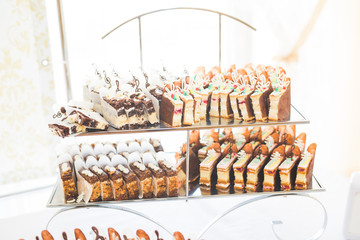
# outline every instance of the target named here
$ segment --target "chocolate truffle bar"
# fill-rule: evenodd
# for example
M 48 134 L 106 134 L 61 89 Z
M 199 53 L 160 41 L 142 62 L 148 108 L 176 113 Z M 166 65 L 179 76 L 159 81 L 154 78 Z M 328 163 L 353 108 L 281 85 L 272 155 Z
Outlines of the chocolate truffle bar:
M 62 182 L 64 193 L 65 202 L 75 202 L 75 201 L 78 196 L 75 180 L 75 175 L 73 171 L 72 164 L 69 162 L 64 162 L 60 164 L 59 165 L 60 175 Z

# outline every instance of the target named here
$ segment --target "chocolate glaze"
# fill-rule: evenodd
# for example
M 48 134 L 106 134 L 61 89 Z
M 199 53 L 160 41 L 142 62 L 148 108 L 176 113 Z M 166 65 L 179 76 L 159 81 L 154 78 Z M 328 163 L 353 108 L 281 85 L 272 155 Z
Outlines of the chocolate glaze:
M 124 240 L 128 240 L 127 236 L 125 235 L 123 235 Z
M 157 240 L 162 240 L 164 239 L 160 238 L 159 233 L 156 229 L 155 232 L 155 234 L 157 238 Z
M 67 235 L 64 231 L 62 234 L 64 240 L 68 240 Z
M 36 240 L 40 240 L 38 236 L 36 236 Z
M 94 226 L 93 225 L 92 229 L 96 235 L 95 238 L 95 240 L 105 240 L 105 237 L 99 235 L 99 230 Z

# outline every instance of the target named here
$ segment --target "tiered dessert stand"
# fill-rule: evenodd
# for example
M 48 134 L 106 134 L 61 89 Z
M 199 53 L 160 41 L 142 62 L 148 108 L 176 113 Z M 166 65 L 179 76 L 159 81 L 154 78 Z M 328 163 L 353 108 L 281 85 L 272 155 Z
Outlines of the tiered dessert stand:
M 189 151 L 187 151 L 186 161 L 187 165 L 186 171 L 187 175 L 186 188 L 185 195 L 176 197 L 152 199 L 143 199 L 88 203 L 81 202 L 79 203 L 65 203 L 62 193 L 62 188 L 59 180 L 55 186 L 48 202 L 47 207 L 62 207 L 49 221 L 47 227 L 51 224 L 52 220 L 61 213 L 72 210 L 82 208 L 103 208 L 119 210 L 134 214 L 145 218 L 161 227 L 170 234 L 172 233 L 166 227 L 142 213 L 126 207 L 119 206 L 117 204 L 133 202 L 168 201 L 173 200 L 191 200 L 195 199 L 216 198 L 250 196 L 254 197 L 241 202 L 230 208 L 215 218 L 203 229 L 199 233 L 196 239 L 200 240 L 207 231 L 218 221 L 228 214 L 241 207 L 257 201 L 277 197 L 297 196 L 310 199 L 318 203 L 323 211 L 323 222 L 322 226 L 310 239 L 318 239 L 323 233 L 327 224 L 327 213 L 323 204 L 309 193 L 325 191 L 325 189 L 315 176 L 313 176 L 313 185 L 311 189 L 303 190 L 265 192 L 243 193 L 231 192 L 227 194 L 220 194 L 214 193 L 203 195 L 199 187 L 190 191 L 189 184 Z M 248 127 L 275 125 L 286 125 L 309 124 L 310 122 L 293 104 L 291 107 L 291 117 L 289 121 L 275 122 L 274 121 L 249 123 L 232 120 L 210 117 L 192 126 L 176 127 L 169 127 L 162 124 L 156 127 L 151 127 L 146 129 L 118 130 L 111 128 L 107 131 L 91 132 L 76 135 L 81 137 L 103 135 L 116 135 L 136 133 L 145 133 L 150 135 L 154 132 L 162 131 L 170 134 L 174 131 L 186 131 L 187 135 L 187 149 L 189 149 L 189 144 L 190 132 L 195 129 L 199 130 L 227 128 Z M 227 14 L 213 10 L 194 8 L 181 7 L 177 8 L 162 9 L 153 11 L 139 15 L 124 22 L 103 36 L 103 40 L 113 32 L 129 22 L 137 19 L 139 28 L 139 37 L 140 57 L 141 67 L 143 64 L 141 18 L 146 15 L 152 14 L 163 11 L 178 10 L 183 10 L 204 11 L 213 13 L 219 15 L 219 66 L 221 66 L 221 26 L 222 18 L 227 17 L 243 24 L 253 30 L 256 29 L 241 20 Z M 272 222 L 272 228 L 275 238 L 282 239 L 276 230 L 276 226 L 284 222 L 276 220 Z

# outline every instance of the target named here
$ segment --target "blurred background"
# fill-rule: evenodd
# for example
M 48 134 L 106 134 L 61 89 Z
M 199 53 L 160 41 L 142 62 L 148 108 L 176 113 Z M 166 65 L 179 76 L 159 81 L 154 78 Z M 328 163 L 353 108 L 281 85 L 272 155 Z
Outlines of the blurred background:
M 248 63 L 283 66 L 292 80 L 292 102 L 310 121 L 310 125 L 299 126 L 299 131 L 304 130 L 308 133 L 308 141 L 318 143 L 314 172 L 325 180 L 324 184 L 329 189 L 346 188 L 340 184 L 354 172 L 360 170 L 357 149 L 359 145 L 360 128 L 358 122 L 360 115 L 360 101 L 358 72 L 360 59 L 360 2 L 356 0 L 343 1 L 327 0 L 309 1 L 262 0 L 256 1 L 204 1 L 146 1 L 142 0 L 128 1 L 80 1 L 62 1 L 64 34 L 67 46 L 69 76 L 72 99 L 82 99 L 82 86 L 84 78 L 93 63 L 112 63 L 125 72 L 140 67 L 138 24 L 136 19 L 102 39 L 104 35 L 121 23 L 135 16 L 152 10 L 182 6 L 212 9 L 234 16 L 256 28 L 256 32 L 244 25 L 226 17 L 222 17 L 221 67 L 225 68 L 234 63 L 239 67 Z M 0 120 L 0 195 L 6 195 L 17 189 L 29 189 L 53 183 L 43 179 L 52 179 L 56 171 L 55 146 L 59 140 L 50 135 L 46 125 L 54 104 L 67 102 L 68 93 L 66 85 L 59 27 L 57 0 L 2 0 L 0 4 Z M 185 67 L 191 70 L 200 65 L 211 67 L 219 64 L 218 15 L 207 12 L 180 10 L 157 13 L 142 18 L 143 65 L 145 69 L 159 68 L 163 65 L 173 72 L 180 72 Z M 178 148 L 178 143 L 174 142 L 171 147 Z

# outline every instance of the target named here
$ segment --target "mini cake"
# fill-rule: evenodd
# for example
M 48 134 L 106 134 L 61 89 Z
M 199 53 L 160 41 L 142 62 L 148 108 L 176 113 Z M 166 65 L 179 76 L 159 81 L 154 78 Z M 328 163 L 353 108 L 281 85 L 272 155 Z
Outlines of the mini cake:
M 195 181 L 199 178 L 200 172 L 200 162 L 196 154 L 190 148 L 189 157 L 189 176 L 188 178 L 190 183 Z M 176 166 L 179 183 L 179 187 L 183 187 L 186 182 L 186 156 L 183 156 L 177 161 Z
M 211 92 L 210 103 L 209 115 L 213 117 L 219 117 L 220 115 L 220 87 L 221 87 L 219 82 L 214 82 L 209 85 L 208 90 Z
M 133 101 L 136 114 L 137 121 L 136 121 L 137 123 L 136 127 L 138 127 L 142 128 L 147 126 L 149 122 L 147 118 L 147 115 L 142 103 L 141 99 L 138 99 L 137 97 L 138 93 L 134 93 L 129 96 L 132 100 Z
M 173 197 L 178 196 L 178 184 L 177 173 L 174 169 L 174 167 L 168 160 L 164 159 L 162 160 L 158 160 L 158 163 L 161 169 L 165 172 L 166 176 L 167 194 L 168 197 Z
M 206 118 L 207 111 L 208 105 L 208 101 L 210 93 L 201 86 L 189 86 L 190 92 L 193 97 L 195 101 L 194 118 L 195 122 L 197 122 L 201 120 Z
M 89 168 L 89 170 L 95 174 L 99 179 L 100 180 L 101 196 L 102 201 L 110 201 L 114 199 L 113 191 L 111 185 L 110 180 L 108 176 L 105 172 L 105 171 L 98 167 L 99 166 L 94 165 Z
M 304 189 L 311 189 L 312 187 L 312 180 L 314 161 L 317 144 L 313 143 L 307 148 L 307 150 L 303 156 L 298 166 L 297 171 L 296 182 L 295 189 L 299 190 Z
M 240 80 L 240 85 L 239 87 L 241 92 L 237 99 L 238 99 L 238 102 L 239 108 L 241 112 L 242 117 L 245 122 L 251 122 L 255 120 L 254 110 L 253 110 L 251 97 L 250 97 L 254 92 L 257 81 L 257 79 L 255 78 L 249 78 L 248 76 L 244 77 L 241 76 L 239 82 Z
M 128 195 L 125 184 L 124 180 L 123 180 L 121 172 L 114 167 L 107 165 L 108 166 L 104 166 L 103 169 L 107 174 L 109 177 L 113 193 L 114 200 L 116 201 L 128 199 Z
M 281 145 L 275 149 L 271 156 L 270 160 L 267 164 L 264 169 L 264 174 L 263 191 L 271 191 L 280 190 L 280 180 L 279 169 L 278 169 L 280 165 L 285 159 L 285 146 Z
M 116 167 L 121 173 L 125 182 L 128 195 L 128 199 L 138 199 L 140 194 L 139 183 L 137 178 L 134 172 L 132 171 L 124 165 L 122 164 L 118 164 Z
M 264 143 L 265 143 L 267 147 L 270 154 L 271 154 L 274 149 L 279 145 L 279 134 L 276 132 L 273 133 L 265 139 Z
M 232 128 L 225 128 L 223 132 L 220 134 L 219 135 L 219 140 L 220 144 L 222 144 L 226 142 L 233 142 L 234 140 L 233 134 L 232 132 Z
M 214 184 L 216 183 L 216 166 L 219 160 L 220 160 L 221 154 L 220 149 L 210 149 L 208 152 L 207 157 L 201 162 L 200 167 L 200 185 L 207 186 L 205 187 L 210 187 Z
M 140 92 L 136 94 L 136 99 L 140 100 L 142 102 L 146 115 L 146 117 L 150 124 L 155 125 L 159 123 L 159 119 L 156 112 L 154 105 L 151 99 L 150 99 L 142 92 Z
M 151 162 L 146 164 L 147 168 L 151 171 L 153 177 L 154 195 L 154 196 L 158 198 L 162 198 L 167 196 L 167 190 L 166 175 L 164 171 L 155 163 L 154 163 Z
M 72 203 L 70 202 L 75 202 L 75 201 L 78 196 L 75 180 L 75 174 L 74 174 L 72 166 L 70 162 L 64 162 L 60 164 L 59 165 L 60 175 L 62 182 L 64 192 L 64 196 L 65 202 Z
M 256 120 L 258 121 L 262 121 L 263 122 L 268 121 L 269 105 L 269 96 L 270 94 L 273 90 L 270 81 L 263 75 L 261 75 L 258 82 L 257 83 L 256 88 L 254 92 L 251 96 L 251 99 L 254 112 Z
M 229 154 L 235 153 L 239 152 L 237 150 L 237 146 L 232 142 L 227 142 L 221 145 L 221 158 L 223 158 Z
M 212 143 L 211 145 L 203 147 L 204 148 L 199 149 L 198 154 L 199 161 L 201 161 L 202 162 L 206 157 L 208 153 L 208 150 L 215 148 L 220 148 L 221 150 L 221 147 L 219 143 Z
M 269 158 L 268 156 L 269 152 L 265 144 L 262 144 L 255 152 L 255 156 L 248 165 L 247 170 L 246 191 L 250 192 L 254 192 L 262 190 L 263 183 L 264 177 L 264 173 L 263 171 L 264 167 L 268 162 Z
M 164 151 L 164 150 L 159 139 L 151 138 L 149 140 L 150 144 L 152 144 L 154 148 L 155 151 L 158 152 Z
M 286 191 L 294 189 L 295 185 L 296 175 L 297 169 L 300 159 L 301 152 L 298 146 L 294 146 L 294 147 L 289 156 L 287 156 L 283 163 L 279 166 L 279 171 L 281 183 L 281 190 L 285 190 Z
M 139 106 L 135 106 L 135 102 L 134 99 L 129 97 L 130 96 L 125 95 L 125 99 L 123 105 L 125 109 L 125 111 L 127 115 L 129 128 L 132 129 L 136 129 L 141 121 L 141 114 L 143 113 L 141 110 L 137 111 L 137 108 L 139 108 Z M 138 104 L 140 103 L 138 102 L 137 102 Z
M 183 108 L 182 121 L 183 125 L 193 125 L 194 123 L 194 100 L 192 96 L 186 91 L 185 90 L 181 90 L 179 95 L 181 100 L 183 101 Z
M 238 153 L 237 160 L 233 165 L 232 167 L 234 174 L 234 189 L 237 191 L 244 191 L 245 186 L 247 177 L 246 173 L 247 171 L 247 166 L 251 159 L 253 152 L 254 148 L 253 150 L 251 143 L 249 143 L 244 146 L 244 148 Z
M 303 153 L 305 149 L 306 139 L 306 133 L 304 132 L 302 133 L 301 133 L 297 136 L 295 140 L 294 145 L 299 147 L 301 153 Z
M 232 109 L 234 119 L 243 120 L 241 110 L 239 104 L 238 99 L 242 91 L 240 89 L 236 84 L 235 86 L 234 91 L 229 94 L 231 109 Z
M 262 141 L 262 131 L 261 127 L 255 127 L 251 129 L 250 134 L 250 141 Z
M 164 93 L 160 106 L 161 111 L 160 112 L 160 120 L 166 124 L 175 127 L 180 127 L 182 122 L 183 104 L 183 103 L 177 93 L 173 91 L 169 91 L 169 92 Z
M 235 143 L 238 150 L 239 152 L 248 141 L 249 143 L 250 137 L 250 132 L 247 127 L 244 127 L 240 128 L 235 128 L 233 134 Z
M 220 90 L 220 114 L 222 118 L 231 118 L 235 115 L 233 115 L 233 111 L 231 107 L 230 97 L 230 93 L 234 90 L 234 86 L 231 84 L 224 84 Z
M 130 168 L 134 171 L 140 181 L 140 192 L 142 193 L 142 197 L 145 198 L 152 198 L 153 196 L 153 185 L 151 171 L 148 169 L 147 169 L 145 165 L 138 161 L 136 161 L 129 164 Z
M 285 76 L 280 76 L 279 79 L 279 84 L 275 87 L 273 92 L 271 93 L 269 98 L 270 100 L 269 116 L 269 120 L 274 121 L 286 121 L 290 120 L 291 102 L 291 101 L 290 78 L 289 78 Z
M 102 112 L 105 119 L 114 127 L 118 129 L 124 129 L 128 128 L 128 123 L 129 123 L 127 115 L 125 109 L 125 105 L 126 97 L 123 93 L 119 91 L 115 92 L 111 91 L 101 92 L 101 102 Z
M 93 173 L 90 170 L 83 168 L 78 171 L 77 178 L 77 186 L 79 197 L 80 195 L 85 202 L 85 203 L 92 202 L 100 201 L 101 199 L 101 184 L 99 178 Z
M 198 91 L 196 91 L 190 87 L 188 87 L 189 89 L 188 91 L 190 95 L 191 95 L 194 100 L 194 107 L 193 118 L 195 123 L 200 122 L 201 118 L 201 113 L 202 95 L 199 94 Z M 206 112 L 205 113 L 206 115 Z
M 275 127 L 273 126 L 267 126 L 262 130 L 261 137 L 261 141 L 264 143 L 266 139 L 267 138 L 272 134 L 275 132 Z
M 228 190 L 231 182 L 233 179 L 232 169 L 232 165 L 236 159 L 237 157 L 237 153 L 233 153 L 225 156 L 217 165 L 217 181 L 216 188 L 220 190 Z

